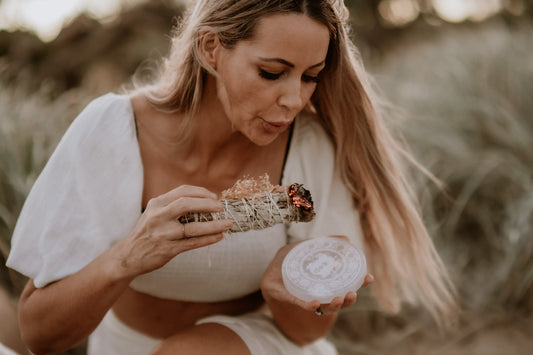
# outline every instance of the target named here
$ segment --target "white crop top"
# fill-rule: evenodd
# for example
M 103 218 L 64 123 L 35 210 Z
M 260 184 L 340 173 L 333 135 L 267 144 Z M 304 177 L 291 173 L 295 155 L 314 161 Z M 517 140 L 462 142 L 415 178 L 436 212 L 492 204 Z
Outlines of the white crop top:
M 37 288 L 77 272 L 118 241 L 130 233 L 140 216 L 143 184 L 143 169 L 137 140 L 133 110 L 128 95 L 107 94 L 91 102 L 72 123 L 34 185 L 24 205 L 13 234 L 11 251 L 6 265 L 33 279 Z M 312 222 L 276 226 L 263 230 L 233 234 L 216 244 L 180 254 L 160 269 L 137 277 L 131 284 L 134 289 L 157 297 L 187 301 L 214 302 L 238 298 L 258 290 L 261 278 L 269 263 L 279 248 L 288 242 L 329 235 L 347 235 L 356 246 L 363 247 L 358 216 L 352 205 L 350 194 L 341 181 L 335 167 L 333 145 L 324 130 L 311 114 L 301 114 L 296 118 L 281 184 L 302 183 L 311 191 L 317 214 Z

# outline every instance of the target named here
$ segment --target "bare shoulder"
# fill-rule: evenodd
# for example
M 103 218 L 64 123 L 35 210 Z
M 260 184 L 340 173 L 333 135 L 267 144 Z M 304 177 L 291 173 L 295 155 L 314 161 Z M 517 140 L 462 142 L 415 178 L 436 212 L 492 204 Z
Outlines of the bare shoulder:
M 142 92 L 135 92 L 129 95 L 129 96 L 134 113 L 137 120 L 145 121 L 147 118 L 152 117 L 154 112 L 156 111 L 149 102 L 146 97 Z
M 163 139 L 168 138 L 174 138 L 174 134 L 179 127 L 180 122 L 179 118 L 179 114 L 171 112 L 167 112 L 159 110 L 147 99 L 143 92 L 135 92 L 129 95 L 137 126 L 139 130 L 147 130 Z

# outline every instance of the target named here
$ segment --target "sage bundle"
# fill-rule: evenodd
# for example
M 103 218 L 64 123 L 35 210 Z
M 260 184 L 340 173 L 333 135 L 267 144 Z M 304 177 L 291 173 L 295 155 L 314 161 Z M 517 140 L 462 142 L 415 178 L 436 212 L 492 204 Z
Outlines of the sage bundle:
M 226 234 L 264 229 L 281 223 L 302 222 L 309 222 L 314 218 L 315 213 L 310 192 L 304 188 L 302 184 L 293 184 L 289 186 L 274 186 L 269 183 L 267 174 L 259 180 L 248 179 L 240 180 L 230 189 L 223 191 L 221 201 L 225 207 L 222 211 L 214 213 L 190 213 L 179 217 L 178 221 L 182 223 L 199 222 L 226 219 L 231 219 L 235 222 L 232 227 Z

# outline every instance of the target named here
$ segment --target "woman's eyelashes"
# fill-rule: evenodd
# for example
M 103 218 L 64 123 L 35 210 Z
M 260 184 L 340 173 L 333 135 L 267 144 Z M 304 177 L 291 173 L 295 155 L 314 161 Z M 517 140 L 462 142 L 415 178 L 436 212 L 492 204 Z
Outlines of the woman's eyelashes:
M 267 80 L 276 80 L 280 78 L 283 74 L 284 72 L 277 73 L 273 73 L 262 69 L 259 69 L 259 75 L 263 78 Z
M 259 69 L 259 75 L 264 79 L 273 81 L 278 79 L 282 77 L 284 73 L 285 72 L 274 73 L 267 71 L 263 69 Z M 302 81 L 307 82 L 316 83 L 320 82 L 318 76 L 314 76 L 305 74 L 303 75 L 302 76 Z
M 306 74 L 302 75 L 302 80 L 305 82 L 319 83 L 319 78 L 318 76 L 304 75 Z

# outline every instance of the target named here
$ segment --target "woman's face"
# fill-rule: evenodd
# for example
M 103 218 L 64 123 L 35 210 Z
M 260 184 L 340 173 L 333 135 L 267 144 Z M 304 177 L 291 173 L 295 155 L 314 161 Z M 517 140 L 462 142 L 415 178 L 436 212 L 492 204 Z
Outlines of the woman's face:
M 268 145 L 289 127 L 295 117 L 309 101 L 318 83 L 318 75 L 324 67 L 330 38 L 328 30 L 326 26 L 304 15 L 295 13 L 267 16 L 259 21 L 252 39 L 238 42 L 234 48 L 230 49 L 221 48 L 216 60 L 216 70 L 221 77 L 217 80 L 217 94 L 222 106 L 234 129 L 240 132 L 257 145 Z

